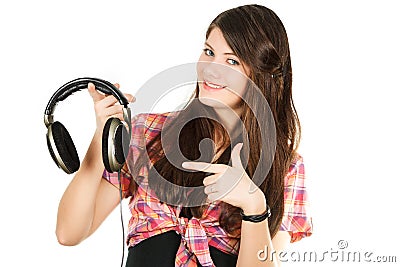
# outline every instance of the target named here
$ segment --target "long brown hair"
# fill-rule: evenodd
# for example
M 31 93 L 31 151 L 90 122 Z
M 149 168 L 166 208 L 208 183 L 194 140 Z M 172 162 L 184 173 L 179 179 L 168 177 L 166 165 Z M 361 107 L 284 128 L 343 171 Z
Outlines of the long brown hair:
M 276 132 L 276 141 L 272 155 L 260 147 L 262 142 L 260 129 L 264 129 L 257 118 L 268 118 L 267 110 L 255 96 L 252 90 L 246 91 L 243 98 L 250 102 L 242 103 L 243 109 L 241 117 L 248 140 L 242 150 L 250 151 L 246 171 L 250 178 L 254 179 L 254 175 L 258 164 L 265 165 L 265 161 L 271 160 L 272 165 L 265 168 L 262 179 L 262 183 L 258 185 L 265 195 L 272 214 L 269 220 L 269 228 L 272 238 L 277 232 L 281 224 L 284 208 L 284 179 L 295 156 L 300 137 L 300 124 L 292 98 L 292 72 L 288 40 L 285 29 L 281 21 L 273 11 L 263 6 L 257 5 L 245 5 L 225 11 L 216 17 L 211 23 L 206 33 L 206 39 L 214 28 L 219 28 L 230 47 L 240 60 L 250 68 L 250 73 L 249 77 L 259 89 L 269 104 L 269 109 L 273 116 L 274 124 L 267 122 L 265 127 L 275 126 Z M 199 104 L 198 97 L 199 90 L 198 85 L 193 96 L 186 106 L 163 130 L 163 139 L 161 144 L 161 133 L 157 135 L 147 144 L 145 149 L 138 158 L 131 173 L 135 178 L 140 168 L 147 164 L 145 153 L 152 159 L 157 159 L 149 170 L 149 185 L 161 199 L 165 199 L 169 203 L 180 203 L 184 206 L 188 196 L 175 188 L 169 186 L 169 182 L 179 186 L 192 187 L 202 186 L 205 173 L 201 172 L 188 172 L 179 167 L 181 162 L 179 155 L 173 155 L 177 151 L 166 146 L 178 140 L 180 153 L 189 160 L 212 161 L 213 153 L 202 153 L 199 148 L 200 142 L 206 138 L 214 139 L 216 130 L 222 137 L 222 143 L 230 143 L 228 135 L 224 128 L 214 119 L 216 115 L 213 108 Z M 219 220 L 220 225 L 230 234 L 238 235 L 241 225 L 240 209 L 225 202 L 221 202 L 221 212 Z M 202 217 L 205 205 L 183 208 L 182 212 L 191 214 L 196 217 Z M 228 164 L 230 157 L 230 146 L 214 163 Z M 203 192 L 191 197 L 206 201 L 207 195 Z M 136 188 L 135 183 L 131 183 L 131 191 L 133 194 Z M 171 163 L 170 158 L 178 158 L 177 162 Z M 160 175 L 165 179 L 156 179 L 156 175 Z M 195 113 L 196 118 L 188 121 Z

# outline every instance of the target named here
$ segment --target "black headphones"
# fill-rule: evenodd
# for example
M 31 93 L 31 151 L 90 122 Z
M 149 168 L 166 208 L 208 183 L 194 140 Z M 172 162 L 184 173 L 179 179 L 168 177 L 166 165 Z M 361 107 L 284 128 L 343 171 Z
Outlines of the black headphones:
M 54 111 L 57 103 L 64 100 L 70 95 L 83 89 L 87 89 L 89 81 L 95 85 L 96 90 L 108 95 L 113 95 L 123 107 L 123 117 L 128 130 L 126 128 L 123 122 L 117 118 L 109 118 L 105 124 L 102 136 L 102 154 L 104 166 L 108 172 L 115 172 L 120 170 L 125 162 L 129 147 L 132 129 L 131 122 L 131 112 L 128 105 L 129 103 L 125 96 L 110 82 L 96 78 L 78 78 L 67 83 L 60 87 L 53 95 L 50 99 L 46 107 L 44 115 L 44 122 L 48 130 L 46 135 L 48 148 L 51 155 L 57 166 L 69 174 L 78 170 L 80 166 L 80 161 L 75 147 L 71 137 L 66 128 L 59 122 L 54 120 Z

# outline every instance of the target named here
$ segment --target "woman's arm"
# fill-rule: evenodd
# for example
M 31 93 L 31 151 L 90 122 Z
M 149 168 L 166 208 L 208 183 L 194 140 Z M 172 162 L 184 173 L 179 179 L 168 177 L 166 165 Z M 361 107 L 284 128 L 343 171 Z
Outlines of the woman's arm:
M 204 162 L 183 162 L 182 167 L 189 169 L 206 172 L 216 173 L 206 177 L 203 181 L 205 187 L 205 191 L 210 201 L 219 200 L 224 201 L 234 206 L 240 207 L 246 215 L 262 214 L 267 209 L 266 201 L 264 193 L 260 190 L 248 176 L 243 168 L 240 157 L 240 151 L 243 144 L 237 144 L 232 150 L 231 156 L 232 162 L 232 166 L 221 164 L 212 164 Z M 256 223 L 246 221 L 242 221 L 240 247 L 237 265 L 238 267 L 273 266 L 280 266 L 279 262 L 267 260 L 263 261 L 258 259 L 258 252 L 266 247 L 271 251 L 276 251 L 283 250 L 290 240 L 289 234 L 278 233 L 272 241 L 269 232 L 269 228 L 267 220 Z
M 117 189 L 106 181 L 102 181 L 102 174 L 104 167 L 102 162 L 100 145 L 101 139 L 95 134 L 80 168 L 67 188 L 59 204 L 57 219 L 56 232 L 57 238 L 60 244 L 70 246 L 78 244 L 91 234 L 117 205 L 119 200 L 119 194 Z
M 56 235 L 60 244 L 69 246 L 76 245 L 93 233 L 104 220 L 119 203 L 119 192 L 114 186 L 110 184 L 102 178 L 104 167 L 102 159 L 102 147 L 101 149 L 102 132 L 105 122 L 110 117 L 117 117 L 122 119 L 122 109 L 121 105 L 116 104 L 117 100 L 112 96 L 105 96 L 96 91 L 93 84 L 89 84 L 88 88 L 94 102 L 96 115 L 96 130 L 90 145 L 81 166 L 65 191 L 59 204 L 56 229 Z M 133 101 L 133 96 L 126 95 L 129 101 Z
M 254 267 L 261 266 L 280 266 L 279 258 L 278 257 L 280 251 L 285 249 L 290 240 L 290 236 L 288 232 L 280 231 L 271 239 L 269 228 L 268 221 L 266 218 L 264 221 L 256 223 L 242 220 L 240 248 L 236 267 L 243 267 L 250 266 Z M 261 191 L 258 198 L 264 198 L 264 201 L 256 200 L 250 203 L 259 203 L 259 207 L 255 207 L 251 209 L 243 210 L 245 215 L 260 214 L 264 212 L 266 208 L 265 202 L 265 198 Z

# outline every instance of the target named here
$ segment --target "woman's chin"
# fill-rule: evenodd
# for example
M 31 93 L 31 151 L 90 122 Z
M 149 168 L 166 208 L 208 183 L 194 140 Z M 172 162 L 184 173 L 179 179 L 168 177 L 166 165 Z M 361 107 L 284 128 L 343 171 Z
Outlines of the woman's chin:
M 207 97 L 199 97 L 199 101 L 203 104 L 210 107 L 217 108 L 228 108 L 228 106 L 224 103 L 216 99 Z

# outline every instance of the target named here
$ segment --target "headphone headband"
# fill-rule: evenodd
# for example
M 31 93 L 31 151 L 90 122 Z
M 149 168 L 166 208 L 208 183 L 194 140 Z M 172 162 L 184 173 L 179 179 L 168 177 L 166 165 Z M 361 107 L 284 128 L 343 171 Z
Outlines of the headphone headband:
M 128 154 L 130 141 L 132 132 L 131 117 L 131 112 L 129 107 L 129 103 L 125 96 L 114 85 L 107 81 L 96 78 L 78 78 L 67 83 L 60 87 L 53 95 L 50 99 L 46 107 L 44 117 L 44 122 L 48 130 L 46 135 L 48 148 L 51 155 L 56 164 L 67 173 L 72 173 L 78 170 L 80 165 L 79 158 L 71 137 L 63 124 L 53 119 L 56 103 L 62 101 L 75 92 L 88 88 L 88 83 L 93 83 L 98 91 L 108 95 L 113 95 L 123 107 L 123 118 L 125 124 L 119 119 L 114 117 L 108 118 L 104 126 L 102 136 L 102 148 L 103 162 L 106 169 L 110 172 L 118 171 L 122 168 Z
M 46 107 L 44 115 L 52 116 L 57 102 L 65 100 L 69 96 L 74 93 L 83 89 L 87 89 L 89 82 L 94 84 L 97 90 L 101 91 L 102 93 L 112 95 L 118 100 L 120 104 L 127 108 L 129 103 L 125 96 L 121 92 L 120 90 L 111 83 L 107 81 L 97 78 L 91 78 L 85 77 L 87 78 L 79 78 L 71 81 L 61 86 L 53 95 L 50 99 Z

